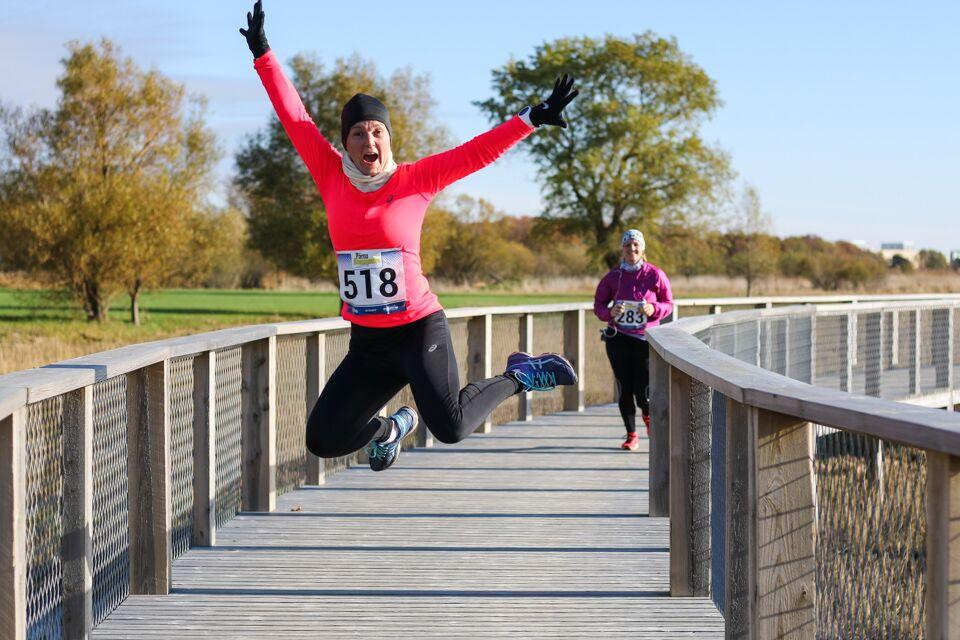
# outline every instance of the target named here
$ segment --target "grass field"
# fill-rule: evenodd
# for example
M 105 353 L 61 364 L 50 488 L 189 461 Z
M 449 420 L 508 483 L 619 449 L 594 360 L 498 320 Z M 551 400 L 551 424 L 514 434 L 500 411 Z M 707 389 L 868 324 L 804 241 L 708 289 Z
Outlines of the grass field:
M 136 327 L 129 322 L 129 302 L 119 298 L 111 309 L 109 322 L 100 324 L 88 322 L 72 300 L 36 290 L 0 289 L 0 374 L 36 366 L 134 343 L 240 325 L 337 316 L 339 312 L 339 300 L 335 292 L 287 292 L 252 290 L 173 290 L 144 293 L 141 304 L 142 326 Z M 447 308 L 470 306 L 527 305 L 590 300 L 589 293 L 458 293 L 440 294 L 441 303 Z

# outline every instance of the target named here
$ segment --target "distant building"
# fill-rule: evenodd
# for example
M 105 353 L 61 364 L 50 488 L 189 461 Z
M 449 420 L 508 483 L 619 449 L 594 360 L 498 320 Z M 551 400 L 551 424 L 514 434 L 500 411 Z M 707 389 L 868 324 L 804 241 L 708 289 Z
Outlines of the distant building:
M 907 241 L 902 241 L 898 242 L 887 242 L 881 243 L 881 256 L 890 264 L 894 257 L 898 255 L 905 259 L 910 261 L 915 267 L 919 267 L 919 250 L 916 249 L 913 242 Z

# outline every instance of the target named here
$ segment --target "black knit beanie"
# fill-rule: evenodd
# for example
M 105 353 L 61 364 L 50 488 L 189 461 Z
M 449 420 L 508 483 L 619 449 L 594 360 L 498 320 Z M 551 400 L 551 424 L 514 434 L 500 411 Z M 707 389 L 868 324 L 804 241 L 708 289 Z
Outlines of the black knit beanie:
M 341 140 L 345 148 L 348 134 L 351 128 L 359 122 L 370 120 L 379 121 L 385 125 L 392 140 L 392 130 L 386 106 L 376 98 L 362 93 L 356 93 L 344 106 L 341 116 Z

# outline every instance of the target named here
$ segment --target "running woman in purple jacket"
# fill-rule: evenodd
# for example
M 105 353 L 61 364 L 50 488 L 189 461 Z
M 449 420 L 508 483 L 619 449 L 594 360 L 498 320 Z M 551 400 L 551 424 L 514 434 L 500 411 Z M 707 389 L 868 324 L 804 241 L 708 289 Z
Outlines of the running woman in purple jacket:
M 607 354 L 620 390 L 619 407 L 627 433 L 621 448 L 632 451 L 638 449 L 639 445 L 636 429 L 636 407 L 640 408 L 648 437 L 650 421 L 647 390 L 649 381 L 648 363 L 649 351 L 644 330 L 659 324 L 662 319 L 671 314 L 673 307 L 671 286 L 665 273 L 654 265 L 645 261 L 645 242 L 641 231 L 630 229 L 622 235 L 622 260 L 619 266 L 610 271 L 601 280 L 595 293 L 594 312 L 598 318 L 609 323 L 603 334 Z

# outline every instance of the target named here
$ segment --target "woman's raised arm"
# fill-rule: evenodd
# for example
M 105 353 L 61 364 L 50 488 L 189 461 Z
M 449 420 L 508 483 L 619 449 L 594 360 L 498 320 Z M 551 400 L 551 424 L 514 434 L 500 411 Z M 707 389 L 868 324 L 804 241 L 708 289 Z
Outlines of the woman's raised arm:
M 282 65 L 270 48 L 264 32 L 265 14 L 262 9 L 262 0 L 257 0 L 253 12 L 247 14 L 248 29 L 240 29 L 255 59 L 254 66 L 264 86 L 285 131 L 313 177 L 317 180 L 332 168 L 340 168 L 341 156 L 323 136 L 306 110 L 298 93 L 283 71 Z
M 471 140 L 453 149 L 424 158 L 413 164 L 413 178 L 420 192 L 431 197 L 454 182 L 492 163 L 510 148 L 531 133 L 534 128 L 544 125 L 567 127 L 561 111 L 580 93 L 573 89 L 573 79 L 565 75 L 558 79 L 549 98 L 536 107 L 523 109 L 518 116 Z

